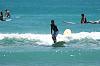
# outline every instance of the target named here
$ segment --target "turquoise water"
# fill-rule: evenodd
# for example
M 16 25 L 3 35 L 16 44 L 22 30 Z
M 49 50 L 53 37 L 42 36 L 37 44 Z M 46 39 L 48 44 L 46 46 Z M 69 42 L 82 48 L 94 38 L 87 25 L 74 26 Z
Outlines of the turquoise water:
M 93 50 L 87 49 L 89 50 L 82 49 L 78 50 L 80 49 L 74 49 L 68 50 L 71 48 L 66 49 L 68 48 L 54 48 L 56 49 L 52 48 L 42 48 L 44 47 L 40 48 L 42 47 L 39 48 L 31 49 L 30 50 L 34 50 L 29 52 L 26 50 L 25 52 L 24 50 L 20 52 L 13 51 L 15 50 L 9 52 L 5 51 L 6 52 L 1 52 L 0 57 L 2 60 L 1 62 L 0 60 L 0 65 L 3 66 L 42 66 L 40 65 L 47 66 L 55 66 L 53 65 L 58 66 L 67 66 L 65 65 L 72 66 L 85 66 L 83 65 L 90 66 L 99 66 L 100 57 L 99 56 L 100 54 L 98 50 Z M 41 49 L 36 51 L 34 51 L 37 49 Z M 25 48 L 27 49 L 29 50 L 29 48 Z M 43 50 L 44 49 L 46 50 Z
M 6 0 L 7 1 L 0 0 L 0 11 L 7 9 L 9 9 L 11 13 L 11 20 L 5 21 L 0 21 L 0 66 L 86 66 L 99 66 L 100 58 L 100 24 L 80 24 L 81 13 L 84 13 L 86 16 L 88 21 L 96 21 L 100 20 L 100 5 L 99 7 L 100 1 L 98 0 L 86 0 L 88 1 L 80 0 L 29 0 L 31 1 L 25 0 L 12 0 L 14 1 Z M 66 47 L 52 47 L 53 42 L 50 33 L 50 20 L 53 19 L 54 19 L 59 29 L 59 34 L 57 38 L 57 41 L 62 41 L 67 42 L 63 45 Z M 68 36 L 64 36 L 63 33 L 65 29 L 70 29 L 72 32 L 72 34 Z

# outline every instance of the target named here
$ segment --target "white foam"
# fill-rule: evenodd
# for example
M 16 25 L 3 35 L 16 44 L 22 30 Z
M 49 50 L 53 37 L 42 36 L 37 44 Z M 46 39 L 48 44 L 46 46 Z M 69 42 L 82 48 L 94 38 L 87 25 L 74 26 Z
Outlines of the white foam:
M 51 34 L 34 34 L 28 33 L 22 34 L 16 33 L 6 34 L 2 34 L 1 32 L 0 36 L 0 40 L 1 40 L 5 38 L 14 38 L 21 39 L 22 38 L 30 40 L 36 39 L 34 40 L 40 40 L 40 42 L 36 42 L 41 45 L 42 44 L 48 45 L 52 45 L 53 43 Z M 68 36 L 63 36 L 65 35 L 59 34 L 57 37 L 57 41 L 62 41 L 69 42 L 67 41 L 78 39 L 79 40 L 85 38 L 90 38 L 95 40 L 99 39 L 100 41 L 100 32 L 89 32 L 91 33 L 87 32 L 81 32 L 79 33 L 72 33 L 72 34 Z
M 73 22 L 63 21 L 64 23 L 69 24 L 77 24 Z
M 52 42 L 51 35 L 49 34 L 33 34 L 29 33 L 21 34 L 17 33 L 14 33 L 10 34 L 0 34 L 0 40 L 4 39 L 5 38 L 15 38 L 19 39 L 22 38 L 30 40 L 35 39 L 35 40 L 39 40 L 41 41 L 37 43 L 40 44 L 44 44 L 42 43 L 47 44 L 52 44 Z
M 91 33 L 87 32 L 82 32 L 78 33 L 75 33 L 70 36 L 71 37 L 74 39 L 81 39 L 86 38 L 90 38 L 95 40 L 100 39 L 100 32 L 89 32 Z

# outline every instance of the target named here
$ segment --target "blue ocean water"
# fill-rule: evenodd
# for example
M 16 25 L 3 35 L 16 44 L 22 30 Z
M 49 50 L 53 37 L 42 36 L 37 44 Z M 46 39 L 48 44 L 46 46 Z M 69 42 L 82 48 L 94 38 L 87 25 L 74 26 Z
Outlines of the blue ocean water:
M 10 10 L 11 16 L 11 20 L 4 21 L 0 21 L 0 66 L 86 66 L 99 66 L 100 60 L 100 24 L 80 24 L 80 22 L 81 14 L 84 13 L 87 18 L 88 21 L 99 21 L 100 19 L 100 5 L 99 7 L 100 1 L 98 0 L 85 0 L 87 1 L 81 0 L 29 0 L 31 1 L 25 0 L 0 0 L 0 11 L 4 11 L 6 9 Z M 59 29 L 59 34 L 57 37 L 57 41 L 62 41 L 67 42 L 63 45 L 66 47 L 52 47 L 53 42 L 51 37 L 50 30 L 50 22 L 53 18 Z M 68 36 L 64 36 L 63 33 L 65 29 L 70 29 L 72 32 L 72 34 Z

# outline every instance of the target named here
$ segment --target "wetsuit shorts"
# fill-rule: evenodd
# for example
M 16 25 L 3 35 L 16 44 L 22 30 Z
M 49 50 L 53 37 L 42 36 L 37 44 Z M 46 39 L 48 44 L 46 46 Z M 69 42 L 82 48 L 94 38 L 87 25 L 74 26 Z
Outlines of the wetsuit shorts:
M 57 37 L 57 36 L 59 32 L 60 31 L 57 31 L 53 33 L 52 36 L 53 37 Z

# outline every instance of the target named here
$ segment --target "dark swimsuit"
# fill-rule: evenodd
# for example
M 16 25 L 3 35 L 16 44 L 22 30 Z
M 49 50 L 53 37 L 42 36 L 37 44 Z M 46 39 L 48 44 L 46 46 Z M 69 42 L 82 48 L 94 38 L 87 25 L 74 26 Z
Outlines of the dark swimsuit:
M 55 32 L 51 35 L 53 36 L 57 36 L 58 34 L 58 29 L 56 25 L 51 24 L 51 29 Z
M 54 32 L 58 31 L 58 29 L 56 25 L 52 25 L 51 23 L 51 28 L 52 28 Z

